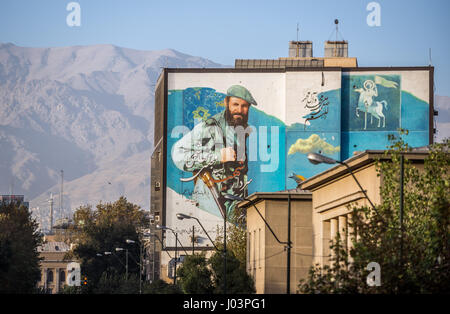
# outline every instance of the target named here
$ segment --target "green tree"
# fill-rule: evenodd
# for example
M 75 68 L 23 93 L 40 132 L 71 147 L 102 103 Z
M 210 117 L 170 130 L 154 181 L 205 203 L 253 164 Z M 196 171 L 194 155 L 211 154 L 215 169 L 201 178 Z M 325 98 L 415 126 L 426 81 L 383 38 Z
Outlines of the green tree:
M 247 242 L 246 221 L 246 209 L 240 208 L 235 207 L 232 215 L 230 221 L 231 223 L 228 228 L 227 237 L 227 250 L 231 251 L 240 263 L 240 267 L 244 270 L 246 269 L 246 256 L 247 258 L 246 249 Z
M 227 260 L 226 278 L 227 294 L 247 294 L 256 292 L 253 279 L 249 276 L 239 260 L 236 257 L 232 251 L 227 251 Z M 213 275 L 214 293 L 220 294 L 224 293 L 224 256 L 223 252 L 215 252 L 209 260 Z
M 83 206 L 77 209 L 74 214 L 74 228 L 78 230 L 74 239 L 76 246 L 66 257 L 76 256 L 81 262 L 81 267 L 82 279 L 85 275 L 88 279 L 88 287 L 83 291 L 93 293 L 101 290 L 96 290 L 100 283 L 104 286 L 107 281 L 111 282 L 117 281 L 120 276 L 125 274 L 126 257 L 126 253 L 125 249 L 128 249 L 128 270 L 129 274 L 139 274 L 139 268 L 138 264 L 140 257 L 140 250 L 139 246 L 140 242 L 139 230 L 149 224 L 143 212 L 138 206 L 127 201 L 125 197 L 122 197 L 114 203 L 98 204 L 95 211 L 89 206 Z M 137 242 L 133 244 L 126 244 L 126 238 Z M 122 248 L 125 250 L 116 252 L 115 248 Z M 103 252 L 111 252 L 112 254 L 106 256 Z
M 391 137 L 394 143 L 386 153 L 390 161 L 377 161 L 378 176 L 382 176 L 383 183 L 380 189 L 382 201 L 375 209 L 370 207 L 352 207 L 353 221 L 350 227 L 356 230 L 358 237 L 352 237 L 353 247 L 347 255 L 339 236 L 332 244 L 331 248 L 334 253 L 331 265 L 322 267 L 318 265 L 311 268 L 308 279 L 300 282 L 299 291 L 305 293 L 448 293 L 450 285 L 450 175 L 449 139 L 445 139 L 444 143 L 431 145 L 422 170 L 413 165 L 411 160 L 404 160 L 404 194 L 403 229 L 399 223 L 401 154 L 410 150 L 407 144 L 400 138 Z M 366 266 L 371 262 L 379 263 L 381 270 L 381 286 L 369 286 L 366 282 L 369 271 Z
M 246 213 L 244 208 L 235 207 L 227 223 L 227 275 L 226 279 L 227 283 L 227 293 L 256 293 L 253 278 L 246 273 L 246 243 L 247 239 L 246 224 Z M 208 266 L 211 270 L 214 289 L 214 293 L 223 293 L 224 268 L 223 237 L 224 235 L 223 228 L 218 228 L 215 244 L 218 249 L 211 257 L 208 262 Z
M 234 257 L 239 261 L 241 267 L 244 271 L 246 268 L 246 247 L 247 243 L 246 220 L 246 209 L 242 208 L 239 208 L 236 206 L 228 220 L 227 227 L 227 251 L 232 253 Z M 224 247 L 223 245 L 224 231 L 223 227 L 217 227 L 217 235 L 215 241 L 215 245 L 221 252 Z
M 152 284 L 148 284 L 143 288 L 143 293 L 148 294 L 182 294 L 182 292 L 178 284 L 176 285 L 170 284 L 160 279 L 158 279 L 151 283 Z
M 103 272 L 97 285 L 93 289 L 94 294 L 139 294 L 139 276 L 135 274 L 129 275 L 127 279 L 124 274 L 108 271 Z
M 189 294 L 209 294 L 213 292 L 214 288 L 212 281 L 212 271 L 208 268 L 208 264 L 204 254 L 193 254 L 195 255 L 186 256 L 182 265 L 177 271 L 177 278 L 179 278 L 178 283 L 184 293 Z
M 59 292 L 59 294 L 82 294 L 83 290 L 84 289 L 80 286 L 71 286 L 65 285 Z
M 41 277 L 40 266 L 40 258 L 36 248 L 42 244 L 42 236 L 38 231 L 38 225 L 27 208 L 21 204 L 14 203 L 6 204 L 0 201 L 0 293 L 32 293 L 37 291 L 36 286 Z

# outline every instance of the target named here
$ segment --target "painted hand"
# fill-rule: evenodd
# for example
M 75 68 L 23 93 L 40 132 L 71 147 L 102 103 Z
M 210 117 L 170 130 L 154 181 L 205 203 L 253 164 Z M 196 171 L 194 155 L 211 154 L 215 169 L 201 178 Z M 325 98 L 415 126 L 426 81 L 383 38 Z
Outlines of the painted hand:
M 236 153 L 233 148 L 229 147 L 227 147 L 221 149 L 221 162 L 223 163 L 229 161 L 235 161 L 236 159 Z

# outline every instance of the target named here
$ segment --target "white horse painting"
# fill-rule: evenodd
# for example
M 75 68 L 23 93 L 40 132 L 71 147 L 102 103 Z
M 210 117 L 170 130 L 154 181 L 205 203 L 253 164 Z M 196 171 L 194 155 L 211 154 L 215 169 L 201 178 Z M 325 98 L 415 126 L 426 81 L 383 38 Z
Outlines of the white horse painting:
M 355 88 L 354 91 L 360 93 L 358 102 L 355 113 L 358 118 L 359 116 L 359 111 L 364 112 L 364 129 L 367 129 L 367 114 L 371 114 L 371 119 L 370 123 L 373 124 L 373 116 L 378 120 L 378 127 L 382 126 L 381 125 L 381 118 L 383 118 L 383 127 L 385 127 L 385 116 L 383 113 L 383 104 L 385 109 L 387 109 L 387 103 L 385 100 L 379 101 L 375 101 L 375 105 L 373 98 L 378 96 L 378 91 L 375 82 L 371 80 L 366 80 L 363 85 L 364 88 Z
M 384 106 L 384 107 L 387 111 L 387 102 L 384 100 L 380 101 L 375 101 L 375 104 L 370 105 L 368 108 L 368 113 L 372 114 L 371 115 L 371 125 L 373 122 L 373 117 L 377 118 L 378 120 L 378 126 L 376 127 L 380 127 L 381 118 L 383 118 L 383 127 L 385 127 L 385 121 L 386 119 L 383 113 L 383 104 Z

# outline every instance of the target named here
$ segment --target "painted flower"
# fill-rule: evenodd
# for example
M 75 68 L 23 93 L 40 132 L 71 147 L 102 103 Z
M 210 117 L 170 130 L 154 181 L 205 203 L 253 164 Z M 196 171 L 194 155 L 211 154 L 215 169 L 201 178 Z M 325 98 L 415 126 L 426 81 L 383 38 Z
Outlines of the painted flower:
M 196 119 L 205 121 L 211 114 L 208 113 L 209 110 L 204 108 L 200 106 L 196 108 L 198 109 L 194 111 L 193 112 L 193 118 Z

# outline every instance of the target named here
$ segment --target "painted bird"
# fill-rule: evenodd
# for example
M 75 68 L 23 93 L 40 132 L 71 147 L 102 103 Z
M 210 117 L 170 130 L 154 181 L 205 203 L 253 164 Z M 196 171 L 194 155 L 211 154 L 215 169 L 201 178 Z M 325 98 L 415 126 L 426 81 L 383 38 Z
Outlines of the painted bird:
M 306 178 L 301 175 L 299 175 L 294 173 L 288 178 L 291 178 L 295 180 L 297 184 L 297 188 L 299 188 L 300 183 L 306 180 Z

